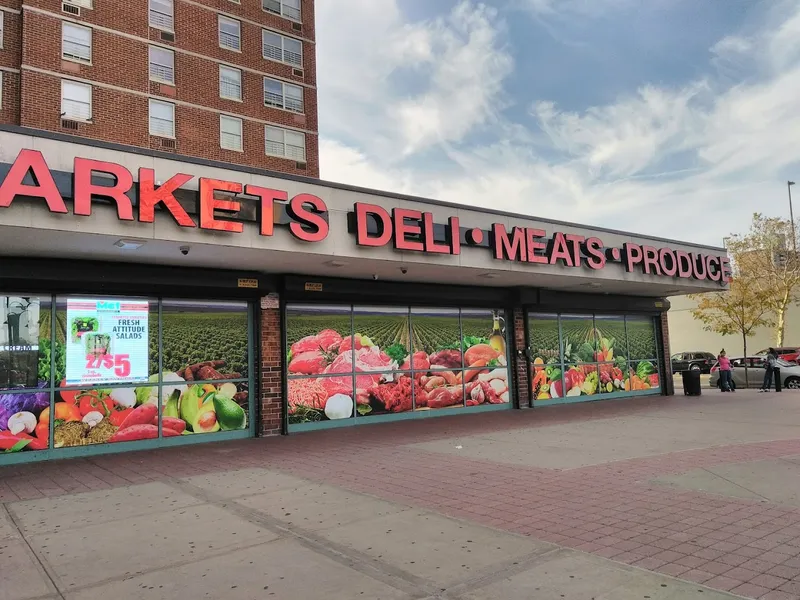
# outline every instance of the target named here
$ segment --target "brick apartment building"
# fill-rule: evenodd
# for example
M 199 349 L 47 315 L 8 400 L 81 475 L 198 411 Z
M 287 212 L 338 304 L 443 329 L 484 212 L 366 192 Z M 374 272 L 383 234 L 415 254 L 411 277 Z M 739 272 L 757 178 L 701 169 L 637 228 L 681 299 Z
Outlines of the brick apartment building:
M 107 142 L 175 153 L 180 155 L 305 176 L 319 177 L 314 14 L 314 0 L 0 0 L 0 124 L 65 133 Z

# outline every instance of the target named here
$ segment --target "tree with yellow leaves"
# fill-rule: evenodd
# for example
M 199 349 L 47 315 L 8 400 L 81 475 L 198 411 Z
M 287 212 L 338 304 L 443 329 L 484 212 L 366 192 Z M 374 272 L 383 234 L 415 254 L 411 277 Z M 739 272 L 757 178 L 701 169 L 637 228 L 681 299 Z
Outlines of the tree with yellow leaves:
M 727 238 L 726 244 L 736 271 L 750 280 L 750 288 L 759 292 L 763 301 L 775 318 L 771 321 L 774 328 L 774 342 L 777 348 L 783 346 L 786 326 L 786 317 L 789 306 L 800 302 L 800 256 L 796 253 L 795 231 L 790 220 L 768 217 L 755 212 L 749 231 L 742 235 L 737 234 Z
M 770 304 L 771 292 L 760 287 L 754 277 L 737 276 L 731 279 L 729 290 L 692 296 L 697 302 L 697 307 L 692 312 L 693 317 L 704 323 L 704 329 L 724 336 L 737 334 L 742 336 L 745 357 L 747 357 L 747 339 L 753 335 L 758 327 L 774 326 L 773 310 Z M 745 380 L 749 387 L 749 377 L 747 365 L 745 360 Z

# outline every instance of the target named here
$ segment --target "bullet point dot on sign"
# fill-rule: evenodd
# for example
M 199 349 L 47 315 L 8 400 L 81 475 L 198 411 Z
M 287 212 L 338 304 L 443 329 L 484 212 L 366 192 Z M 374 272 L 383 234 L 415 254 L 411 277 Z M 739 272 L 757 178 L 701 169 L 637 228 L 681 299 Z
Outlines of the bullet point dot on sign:
M 482 243 L 484 238 L 482 230 L 478 228 L 474 228 L 470 233 L 471 239 L 474 244 L 478 244 Z
M 612 257 L 615 261 L 619 261 L 621 258 L 620 250 L 618 248 L 614 248 L 613 250 L 612 248 Z

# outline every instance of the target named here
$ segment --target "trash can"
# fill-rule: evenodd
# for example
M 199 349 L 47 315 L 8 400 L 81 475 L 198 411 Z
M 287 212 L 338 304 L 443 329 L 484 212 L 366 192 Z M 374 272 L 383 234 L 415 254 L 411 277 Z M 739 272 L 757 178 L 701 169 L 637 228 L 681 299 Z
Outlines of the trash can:
M 682 379 L 684 394 L 688 396 L 701 396 L 701 374 L 699 370 L 697 371 L 682 371 Z
M 782 385 L 780 368 L 775 367 L 773 371 L 774 380 L 775 386 L 775 392 L 782 392 Z

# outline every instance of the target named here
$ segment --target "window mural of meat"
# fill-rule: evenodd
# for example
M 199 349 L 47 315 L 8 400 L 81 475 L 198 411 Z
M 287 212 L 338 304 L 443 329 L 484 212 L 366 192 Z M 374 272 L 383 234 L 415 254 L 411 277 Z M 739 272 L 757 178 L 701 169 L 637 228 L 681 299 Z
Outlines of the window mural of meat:
M 505 342 L 505 318 L 502 311 L 405 307 L 288 305 L 287 310 L 287 358 L 289 382 L 289 424 L 296 425 L 328 421 L 493 404 L 507 404 L 510 400 Z

